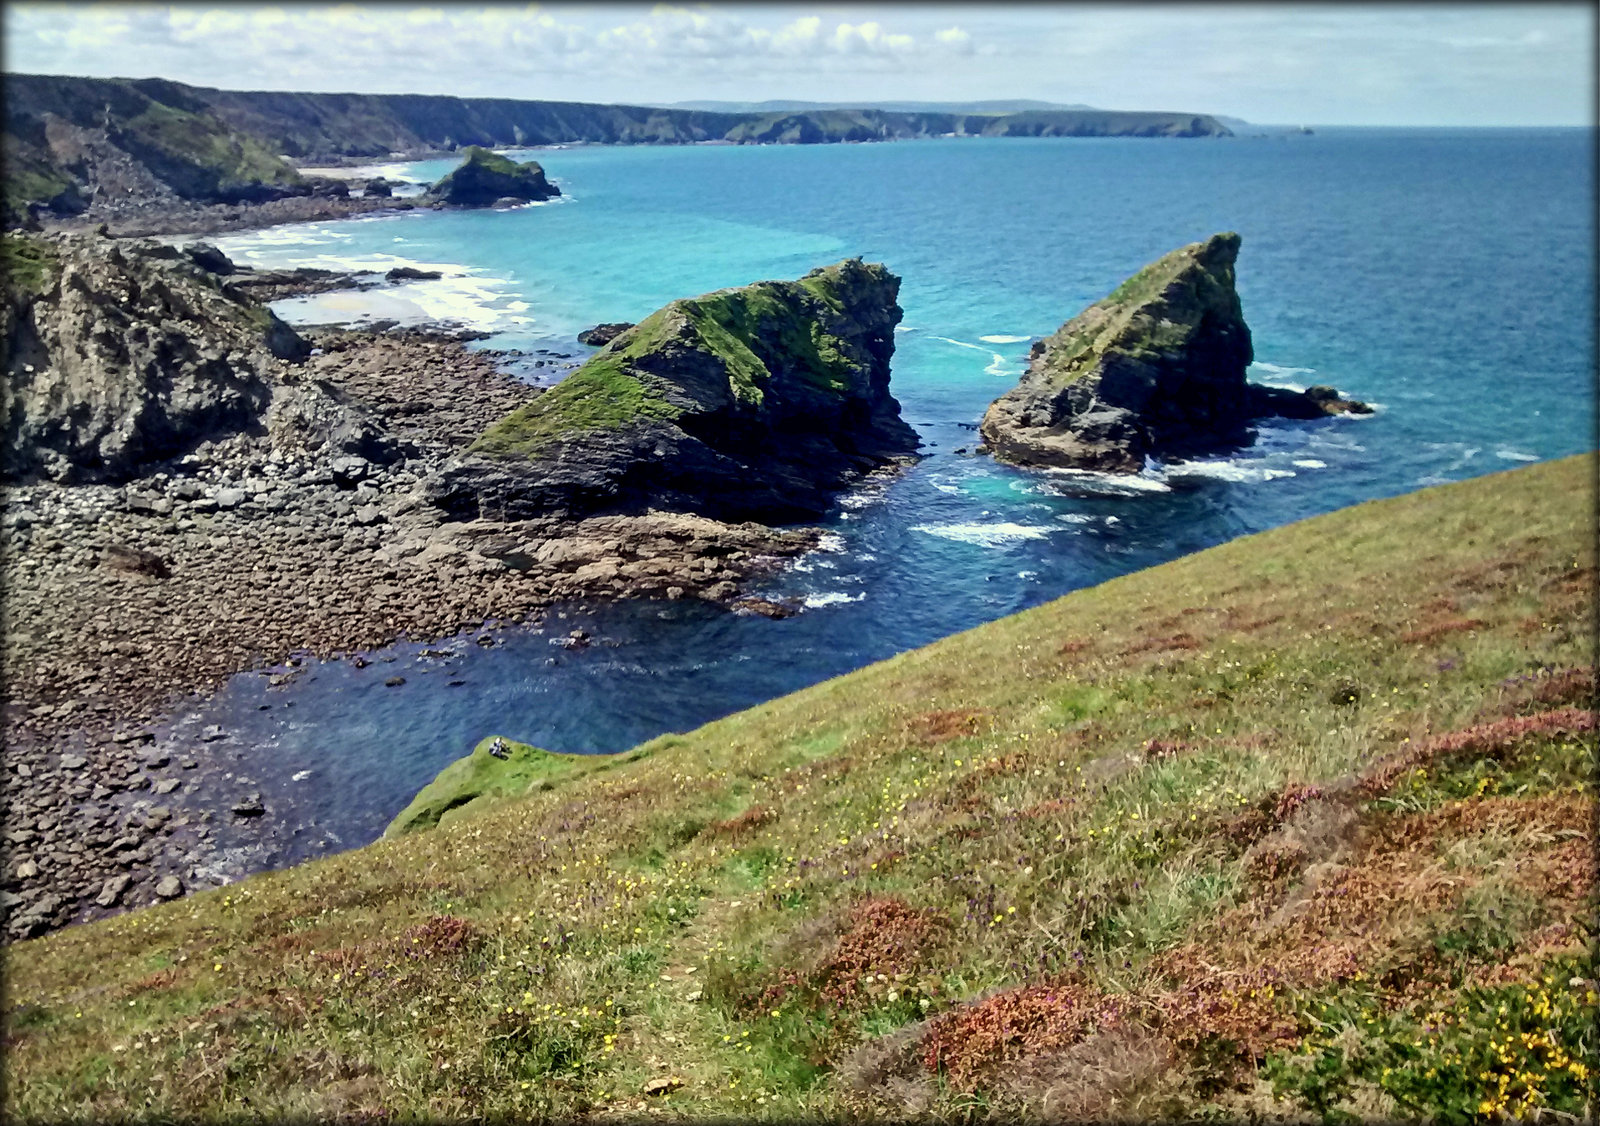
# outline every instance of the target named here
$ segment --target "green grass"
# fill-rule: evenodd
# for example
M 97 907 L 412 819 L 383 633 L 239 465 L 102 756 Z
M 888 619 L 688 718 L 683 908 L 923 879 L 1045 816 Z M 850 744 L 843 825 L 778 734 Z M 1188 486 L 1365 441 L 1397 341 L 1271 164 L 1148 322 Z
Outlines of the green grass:
M 564 778 L 596 764 L 596 757 L 551 753 L 528 744 L 505 739 L 508 755 L 503 759 L 490 754 L 490 749 L 500 737 L 490 736 L 481 741 L 471 753 L 446 767 L 433 781 L 423 788 L 406 808 L 391 821 L 384 834 L 390 837 L 433 827 L 472 813 L 503 798 L 522 796 L 537 787 L 547 791 Z
M 183 194 L 226 192 L 258 184 L 287 185 L 299 182 L 299 172 L 253 137 L 231 130 L 214 118 L 151 101 L 143 111 L 118 125 L 119 140 L 141 152 L 188 168 L 172 185 Z
M 0 276 L 3 276 L 5 289 L 10 294 L 33 296 L 43 293 L 52 285 L 59 268 L 59 256 L 51 245 L 45 241 L 16 232 L 5 232 L 0 238 Z
M 1372 502 L 1125 576 L 631 752 L 425 831 L 11 947 L 7 963 L 5 1106 L 11 1119 L 284 1116 L 510 1117 L 641 1114 L 791 1120 L 809 1115 L 919 1117 L 1439 1116 L 1484 1091 L 1479 1059 L 1504 1022 L 1593 1060 L 1594 970 L 1581 920 L 1593 915 L 1593 457 L 1582 457 Z M 1516 1049 L 1512 1108 L 1538 1085 L 1532 1108 L 1579 1117 L 1594 1085 L 1545 1049 Z

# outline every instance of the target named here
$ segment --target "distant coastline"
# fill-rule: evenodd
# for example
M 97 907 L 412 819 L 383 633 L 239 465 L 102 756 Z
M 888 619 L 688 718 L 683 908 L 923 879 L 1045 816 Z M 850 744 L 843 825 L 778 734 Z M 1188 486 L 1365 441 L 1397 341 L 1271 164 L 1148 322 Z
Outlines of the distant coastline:
M 159 79 L 115 79 L 15 74 L 5 76 L 5 225 L 69 217 L 116 218 L 118 211 L 263 204 L 316 194 L 295 164 L 330 166 L 451 153 L 473 145 L 495 148 L 575 144 L 827 144 L 951 136 L 1200 138 L 1231 136 L 1230 129 L 1211 114 L 1032 108 L 1010 113 L 902 112 L 870 108 L 742 113 L 569 102 L 417 95 L 294 93 L 222 90 Z

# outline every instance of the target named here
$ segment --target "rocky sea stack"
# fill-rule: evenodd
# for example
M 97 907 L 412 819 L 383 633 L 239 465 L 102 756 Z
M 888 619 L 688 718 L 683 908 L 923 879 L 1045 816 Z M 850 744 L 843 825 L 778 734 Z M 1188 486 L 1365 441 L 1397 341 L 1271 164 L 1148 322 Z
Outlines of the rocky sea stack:
M 464 162 L 454 171 L 433 185 L 429 194 L 451 205 L 476 207 L 493 205 L 503 200 L 523 202 L 546 200 L 560 195 L 560 190 L 548 182 L 541 165 L 534 161 L 519 163 L 481 146 L 471 146 L 466 150 Z
M 457 518 L 521 519 L 552 512 L 572 516 L 594 512 L 689 511 L 721 519 L 778 523 L 816 518 L 828 508 L 834 492 L 878 466 L 914 452 L 919 442 L 888 388 L 900 280 L 881 265 L 849 259 L 791 282 L 764 282 L 673 302 L 625 331 L 559 385 L 485 431 L 468 454 L 429 482 L 432 500 Z
M 1249 384 L 1245 375 L 1254 353 L 1236 289 L 1234 268 L 1241 238 L 1230 231 L 1178 249 L 1140 270 L 1109 295 L 1033 346 L 1029 367 L 1015 388 L 991 404 L 981 424 L 982 436 L 997 459 L 1019 465 L 1136 473 L 1150 456 L 1183 457 L 1249 441 L 1251 421 L 1269 415 L 1303 418 L 1371 411 L 1365 404 L 1342 398 L 1332 388 L 1317 387 L 1301 392 Z

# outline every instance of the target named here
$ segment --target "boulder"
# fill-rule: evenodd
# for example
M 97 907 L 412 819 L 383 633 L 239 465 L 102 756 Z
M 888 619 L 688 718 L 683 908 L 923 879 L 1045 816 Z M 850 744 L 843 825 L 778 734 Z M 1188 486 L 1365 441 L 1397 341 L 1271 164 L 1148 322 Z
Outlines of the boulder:
M 693 512 L 719 519 L 783 523 L 816 518 L 828 509 L 836 492 L 870 470 L 915 452 L 919 442 L 889 390 L 899 279 L 882 266 L 850 259 L 789 282 L 764 282 L 673 302 L 622 333 L 561 383 L 488 428 L 469 450 L 422 484 L 423 495 L 455 519 L 517 520 L 543 515 L 579 517 L 593 513 Z
M 386 272 L 385 276 L 388 281 L 393 282 L 408 280 L 435 280 L 442 277 L 442 272 L 434 270 L 424 270 L 408 266 L 402 266 L 393 268 Z
M 230 275 L 236 272 L 235 264 L 216 246 L 203 242 L 191 243 L 184 248 L 184 252 L 193 264 L 208 272 L 219 275 Z
M 121 544 L 112 544 L 106 548 L 102 560 L 102 565 L 109 569 L 158 578 L 170 577 L 170 564 L 156 553 Z
M 463 162 L 457 169 L 433 185 L 429 193 L 445 204 L 476 207 L 491 206 L 509 201 L 515 203 L 546 200 L 560 195 L 559 189 L 548 183 L 541 165 L 533 161 L 519 163 L 485 148 L 473 145 L 466 150 Z
M 1253 421 L 1272 414 L 1304 419 L 1371 409 L 1326 387 L 1305 393 L 1248 384 L 1245 371 L 1253 358 L 1252 342 L 1235 286 L 1235 264 L 1241 238 L 1225 232 L 1171 252 L 1133 275 L 1112 293 L 1033 346 L 1028 367 L 1017 386 L 990 405 L 979 429 L 996 459 L 1023 466 L 1138 472 L 1149 457 L 1186 457 L 1250 441 Z
M 376 177 L 366 182 L 363 190 L 366 198 L 393 198 L 393 187 L 384 177 Z

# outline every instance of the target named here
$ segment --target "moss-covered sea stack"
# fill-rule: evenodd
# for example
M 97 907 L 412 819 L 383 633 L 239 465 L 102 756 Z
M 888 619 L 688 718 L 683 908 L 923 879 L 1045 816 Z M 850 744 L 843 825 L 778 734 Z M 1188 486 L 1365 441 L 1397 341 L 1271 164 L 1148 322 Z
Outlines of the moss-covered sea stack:
M 523 201 L 543 201 L 560 195 L 559 189 L 547 181 L 542 165 L 534 161 L 519 163 L 483 147 L 471 146 L 466 150 L 463 164 L 432 186 L 430 194 L 454 206 L 490 206 L 503 199 Z
M 1150 456 L 1185 456 L 1249 440 L 1249 422 L 1267 414 L 1304 418 L 1371 409 L 1322 386 L 1299 392 L 1248 384 L 1245 374 L 1254 353 L 1235 287 L 1234 267 L 1241 239 L 1231 231 L 1177 249 L 1139 271 L 1110 294 L 1034 346 L 1030 364 L 1017 387 L 990 405 L 980 432 L 997 459 L 1020 465 L 1136 473 Z
M 851 258 L 791 282 L 768 281 L 673 302 L 621 334 L 559 385 L 486 430 L 466 456 L 429 483 L 432 500 L 457 516 L 505 519 L 658 509 L 773 523 L 815 518 L 828 508 L 834 492 L 870 470 L 915 451 L 919 441 L 888 390 L 899 280 L 883 266 Z

